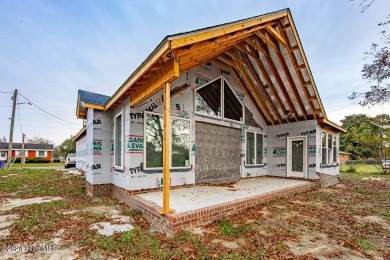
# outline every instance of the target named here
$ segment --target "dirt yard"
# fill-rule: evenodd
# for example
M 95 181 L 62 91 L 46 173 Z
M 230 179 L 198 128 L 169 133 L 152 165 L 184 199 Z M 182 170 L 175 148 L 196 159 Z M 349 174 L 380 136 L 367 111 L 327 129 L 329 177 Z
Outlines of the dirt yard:
M 310 192 L 256 206 L 241 213 L 204 226 L 185 231 L 173 237 L 166 237 L 147 222 L 139 211 L 133 210 L 113 199 L 101 198 L 90 198 L 85 195 L 84 177 L 58 171 L 25 169 L 27 170 L 0 171 L 0 259 L 72 259 L 77 258 L 100 259 L 104 258 L 113 259 L 129 258 L 134 259 L 326 259 L 390 259 L 390 176 L 363 174 L 342 174 L 342 183 L 327 189 L 318 188 Z

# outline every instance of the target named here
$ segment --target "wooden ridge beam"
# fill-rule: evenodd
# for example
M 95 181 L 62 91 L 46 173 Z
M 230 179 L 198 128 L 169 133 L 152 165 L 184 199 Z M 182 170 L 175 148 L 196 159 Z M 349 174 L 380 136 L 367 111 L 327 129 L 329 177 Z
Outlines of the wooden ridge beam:
M 225 35 L 221 36 L 218 38 L 196 43 L 189 48 L 183 48 L 175 50 L 175 55 L 181 56 L 189 54 L 195 52 L 197 52 L 204 49 L 215 46 L 217 44 L 222 44 L 237 41 L 235 40 L 243 39 L 247 37 L 249 37 L 248 34 L 252 35 L 254 31 L 264 28 L 266 27 L 264 26 L 255 26 L 255 27 L 236 32 L 232 35 Z
M 241 22 L 237 22 L 226 26 L 222 26 L 215 28 L 210 29 L 206 31 L 202 31 L 193 33 L 189 33 L 187 36 L 183 36 L 179 38 L 172 37 L 168 38 L 171 40 L 171 48 L 174 49 L 193 44 L 197 42 L 204 41 L 210 39 L 215 38 L 238 31 L 256 26 L 265 24 L 287 16 L 288 16 L 288 11 L 282 11 L 276 13 Z
M 214 43 L 204 48 L 202 48 L 198 50 L 195 52 L 191 52 L 181 55 L 179 55 L 180 57 L 181 62 L 185 61 L 187 59 L 191 59 L 200 56 L 204 53 L 208 53 L 212 50 L 214 50 L 214 51 L 219 48 L 224 48 L 229 46 L 233 46 L 239 42 L 240 42 L 246 38 L 251 35 L 253 35 L 253 33 L 250 34 L 235 38 L 233 40 L 227 41 L 220 43 Z
M 136 106 L 146 99 L 158 91 L 163 88 L 164 84 L 167 82 L 171 82 L 176 79 L 179 75 L 179 67 L 176 58 L 172 58 L 165 63 L 163 67 L 162 67 L 141 84 L 133 94 L 130 100 L 130 106 Z

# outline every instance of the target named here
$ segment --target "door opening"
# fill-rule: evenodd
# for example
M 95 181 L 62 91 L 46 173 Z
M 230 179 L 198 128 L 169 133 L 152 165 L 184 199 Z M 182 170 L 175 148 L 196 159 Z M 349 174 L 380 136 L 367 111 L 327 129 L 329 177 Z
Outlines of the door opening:
M 307 178 L 307 137 L 288 137 L 287 140 L 287 177 L 292 177 Z

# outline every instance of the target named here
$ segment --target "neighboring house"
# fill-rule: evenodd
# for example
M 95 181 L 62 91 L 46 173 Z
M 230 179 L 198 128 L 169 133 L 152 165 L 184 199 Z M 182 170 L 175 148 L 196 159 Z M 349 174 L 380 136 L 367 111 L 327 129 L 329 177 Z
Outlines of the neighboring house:
M 167 36 L 148 57 L 111 97 L 79 90 L 77 102 L 77 118 L 86 120 L 86 125 L 75 138 L 78 161 L 77 167 L 86 172 L 87 192 L 93 195 L 111 195 L 122 199 L 125 194 L 132 194 L 160 188 L 163 184 L 163 173 L 170 172 L 169 185 L 176 186 L 209 183 L 230 183 L 240 179 L 267 175 L 292 178 L 317 179 L 317 172 L 333 175 L 339 175 L 339 133 L 345 130 L 328 120 L 289 10 L 276 12 L 194 31 Z M 169 144 L 163 146 L 164 139 Z
M 339 157 L 340 165 L 344 165 L 347 163 L 345 162 L 351 160 L 351 157 L 352 153 L 345 152 L 339 151 Z
M 51 144 L 39 144 L 25 143 L 24 146 L 24 156 L 25 160 L 38 157 L 45 159 L 51 160 L 52 156 L 53 149 L 53 145 Z M 0 161 L 6 161 L 7 159 L 8 149 L 9 143 L 0 142 Z M 13 158 L 18 155 L 19 155 L 22 149 L 22 143 L 13 143 L 12 148 L 12 158 Z

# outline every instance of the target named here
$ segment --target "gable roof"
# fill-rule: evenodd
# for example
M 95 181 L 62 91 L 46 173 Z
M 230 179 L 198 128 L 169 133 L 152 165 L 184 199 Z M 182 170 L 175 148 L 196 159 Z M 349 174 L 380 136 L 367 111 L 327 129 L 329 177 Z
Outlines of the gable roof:
M 47 150 L 52 151 L 54 147 L 54 145 L 52 144 L 41 144 L 25 143 L 24 145 L 24 149 L 27 150 Z M 15 150 L 21 150 L 22 148 L 22 143 L 13 143 L 12 145 L 12 149 Z M 8 150 L 9 143 L 0 142 L 0 150 Z
M 123 100 L 131 96 L 130 105 L 134 107 L 161 89 L 165 82 L 172 82 L 184 73 L 207 62 L 214 62 L 228 70 L 242 87 L 249 100 L 253 103 L 257 111 L 266 125 L 276 125 L 286 123 L 316 119 L 321 124 L 337 131 L 343 131 L 343 129 L 328 120 L 312 75 L 292 17 L 289 8 L 274 12 L 237 21 L 196 30 L 167 36 L 138 68 L 129 77 L 101 108 L 103 110 L 113 110 L 122 104 Z

